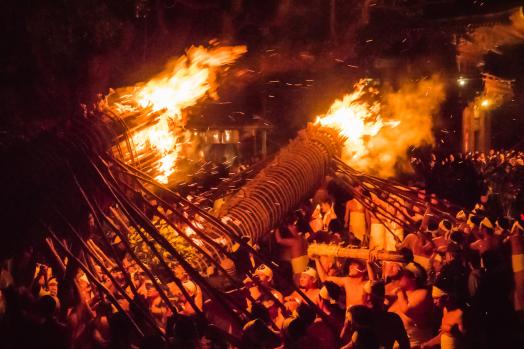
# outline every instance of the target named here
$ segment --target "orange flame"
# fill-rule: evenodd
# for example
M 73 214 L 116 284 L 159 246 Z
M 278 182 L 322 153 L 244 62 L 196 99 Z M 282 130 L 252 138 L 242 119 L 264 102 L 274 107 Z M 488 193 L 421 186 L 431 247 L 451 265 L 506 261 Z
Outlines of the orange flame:
M 131 96 L 125 96 L 126 100 L 115 104 L 115 109 L 121 111 L 149 111 L 156 112 L 158 119 L 156 123 L 132 135 L 132 141 L 137 152 L 157 152 L 161 158 L 154 163 L 156 179 L 160 182 L 166 183 L 175 170 L 175 164 L 180 150 L 176 135 L 176 129 L 183 126 L 182 111 L 207 97 L 217 99 L 217 75 L 221 69 L 234 62 L 247 51 L 246 46 L 227 46 L 208 48 L 201 46 L 196 47 L 192 46 L 184 55 L 171 61 L 163 72 L 145 83 L 134 86 Z
M 347 138 L 342 154 L 342 159 L 354 168 L 385 177 L 394 175 L 396 166 L 407 159 L 407 150 L 412 146 L 433 143 L 432 126 L 432 117 L 439 109 L 440 104 L 445 98 L 444 85 L 437 75 L 417 82 L 406 82 L 396 91 L 390 91 L 381 95 L 375 88 L 369 87 L 368 80 L 361 80 L 355 86 L 355 91 L 346 95 L 333 103 L 326 114 L 317 117 L 316 123 L 320 125 L 334 128 Z
M 367 144 L 368 139 L 377 135 L 384 126 L 394 127 L 398 125 L 399 121 L 393 120 L 384 122 L 380 114 L 381 110 L 381 106 L 378 101 L 368 102 L 364 99 L 367 94 L 377 95 L 378 91 L 373 88 L 367 86 L 367 80 L 360 80 L 355 86 L 355 91 L 346 95 L 341 99 L 337 99 L 330 107 L 326 114 L 317 117 L 316 123 L 320 125 L 334 128 L 347 138 L 344 147 L 344 158 L 353 166 L 357 168 L 365 167 L 369 151 Z

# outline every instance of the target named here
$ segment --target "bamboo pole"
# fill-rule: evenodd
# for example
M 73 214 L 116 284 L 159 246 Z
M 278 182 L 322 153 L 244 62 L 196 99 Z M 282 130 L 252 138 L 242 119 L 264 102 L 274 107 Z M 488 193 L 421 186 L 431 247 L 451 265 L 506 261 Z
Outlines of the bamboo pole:
M 409 262 L 409 259 L 403 253 L 390 251 L 381 251 L 359 248 L 349 248 L 331 244 L 324 244 L 314 243 L 309 245 L 308 250 L 308 256 L 312 258 L 320 256 L 326 256 L 344 258 L 367 260 L 374 256 L 377 260 L 405 263 Z
M 144 181 L 160 189 L 176 198 L 180 202 L 197 211 L 203 217 L 212 223 L 220 231 L 227 235 L 234 241 L 238 243 L 248 251 L 253 254 L 258 261 L 269 266 L 273 266 L 273 270 L 276 275 L 281 275 L 278 269 L 278 265 L 269 259 L 260 254 L 251 246 L 242 240 L 240 236 L 229 230 L 222 221 L 211 215 L 207 212 L 199 208 L 191 202 L 182 197 L 154 179 L 134 168 L 114 158 L 114 162 L 123 170 L 134 177 Z M 289 281 L 289 285 L 305 300 L 307 304 L 311 306 L 322 319 L 326 321 L 330 328 L 338 336 L 330 318 L 313 302 L 307 296 L 294 282 Z M 100 156 L 99 158 L 102 162 L 106 163 Z
M 95 224 L 99 231 L 103 241 L 107 249 L 112 252 L 115 261 L 119 268 L 123 273 L 124 277 L 132 292 L 135 298 L 139 298 L 138 290 L 137 290 L 129 273 L 118 257 L 116 251 L 103 231 L 102 224 L 93 204 L 80 184 L 75 175 L 75 180 L 78 188 L 82 196 L 86 202 L 94 218 Z M 140 312 L 144 315 L 146 319 L 153 327 L 157 331 L 165 338 L 165 333 L 159 328 L 148 309 L 144 307 L 139 302 L 138 307 Z M 128 251 L 139 267 L 146 272 L 146 275 L 152 275 L 145 267 L 136 257 L 130 249 Z M 157 291 L 161 294 L 162 290 L 158 287 Z M 100 249 L 92 240 L 88 240 L 93 242 L 93 245 Z M 98 206 L 97 207 L 101 213 L 101 211 Z M 129 245 L 125 246 L 129 247 Z
M 49 231 L 51 236 L 55 241 L 65 252 L 73 260 L 77 263 L 77 264 L 91 281 L 106 295 L 111 302 L 120 312 L 126 316 L 138 334 L 142 337 L 144 337 L 144 334 L 138 325 L 134 320 L 120 305 L 117 300 L 107 288 L 101 283 L 97 279 L 91 272 L 87 266 L 64 245 L 52 231 Z
M 197 306 L 184 287 L 180 279 L 176 276 L 152 242 L 145 235 L 140 228 L 141 225 L 147 233 L 163 248 L 174 257 L 199 285 L 206 285 L 209 292 L 226 304 L 220 295 L 212 288 L 208 284 L 170 244 L 164 236 L 158 232 L 156 228 L 142 212 L 122 194 L 117 185 L 114 188 L 109 181 L 109 179 L 116 184 L 118 184 L 111 172 L 108 172 L 108 178 L 105 178 L 100 169 L 94 162 L 90 162 L 104 183 L 113 195 L 121 207 L 122 212 L 129 218 L 131 223 L 136 231 L 145 242 L 164 268 L 168 271 L 171 277 L 195 312 L 200 318 L 205 318 L 204 314 Z M 113 213 L 116 214 L 116 217 L 121 219 L 120 215 L 113 208 Z M 233 319 L 241 323 L 234 312 L 230 311 L 234 314 Z M 230 308 L 224 305 L 224 309 L 229 312 Z M 122 220 L 122 223 L 125 227 L 125 222 Z
M 129 296 L 123 287 L 119 284 L 111 273 L 107 268 L 103 262 L 90 248 L 86 242 L 82 238 L 76 229 L 68 222 L 66 223 L 71 231 L 83 248 L 85 252 L 89 256 L 85 256 L 86 260 L 91 259 L 100 267 L 102 271 L 109 279 L 115 288 L 125 299 L 130 305 L 133 303 L 133 299 Z M 140 307 L 138 307 L 144 317 L 148 323 L 158 330 L 158 332 L 162 334 L 163 332 L 150 317 L 151 314 Z M 129 280 L 131 283 L 130 288 L 134 287 L 131 280 Z M 88 264 L 89 268 L 94 270 L 94 268 Z M 122 272 L 125 273 L 125 268 L 122 267 Z
M 121 240 L 124 244 L 128 252 L 138 265 L 146 274 L 159 294 L 162 299 L 170 309 L 173 313 L 177 313 L 178 311 L 172 304 L 152 272 L 138 257 L 134 252 L 129 242 L 122 232 L 118 229 L 114 223 L 110 218 L 106 216 L 98 206 L 94 206 L 87 197 L 87 195 L 83 189 L 80 186 L 79 188 L 84 198 L 94 215 L 95 221 L 100 231 L 102 236 L 105 238 L 102 228 L 101 222 L 98 219 L 97 213 L 95 209 L 97 209 L 99 214 Z M 127 226 L 123 225 L 122 229 L 127 229 Z M 124 267 L 122 265 L 121 269 Z
M 57 252 L 52 240 L 50 238 L 46 238 L 45 240 L 48 247 L 54 257 L 59 265 L 62 272 L 63 273 L 65 272 L 66 268 L 65 264 L 62 259 Z

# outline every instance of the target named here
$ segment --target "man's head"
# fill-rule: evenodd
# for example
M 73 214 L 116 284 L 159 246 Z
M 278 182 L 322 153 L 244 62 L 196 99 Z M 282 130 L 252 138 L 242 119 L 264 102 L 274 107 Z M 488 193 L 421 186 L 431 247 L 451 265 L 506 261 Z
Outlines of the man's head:
M 464 210 L 460 210 L 456 215 L 456 219 L 458 224 L 466 222 L 467 218 L 466 213 L 465 214 Z
M 493 235 L 494 231 L 494 227 L 492 223 L 489 218 L 486 217 L 482 219 L 479 226 L 479 232 L 481 235 L 482 236 L 489 236 Z
M 49 293 L 51 296 L 56 297 L 58 293 L 58 283 L 56 278 L 53 277 L 49 279 L 47 285 Z
M 399 282 L 399 286 L 406 290 L 411 290 L 418 289 L 424 287 L 426 282 L 427 276 L 426 272 L 423 267 L 413 262 L 409 262 L 404 268 L 402 272 L 402 275 Z
M 328 309 L 328 308 L 337 304 L 340 294 L 340 290 L 339 286 L 332 282 L 326 281 L 323 285 L 319 292 L 319 296 L 320 306 L 323 310 Z
M 349 265 L 348 276 L 351 277 L 359 277 L 363 276 L 366 272 L 366 270 L 365 266 L 361 261 L 357 260 L 351 260 Z
M 354 305 L 348 309 L 351 319 L 352 325 L 355 330 L 363 329 L 372 327 L 373 321 L 373 314 L 369 308 L 363 305 Z
M 439 233 L 439 226 L 437 222 L 433 220 L 430 220 L 428 224 L 425 233 L 424 231 L 424 236 L 427 236 L 425 237 L 430 238 L 437 237 Z
M 432 288 L 432 295 L 433 301 L 436 307 L 441 309 L 444 307 L 446 296 L 447 298 L 448 294 L 445 290 L 441 288 L 436 285 L 435 284 Z
M 507 231 L 510 229 L 511 225 L 510 221 L 508 218 L 504 217 L 501 217 L 496 220 L 496 227 L 499 232 Z
M 266 265 L 262 264 L 255 270 L 254 274 L 259 280 L 262 284 L 269 285 L 272 283 L 273 277 L 273 273 L 271 269 Z
M 307 327 L 303 320 L 297 317 L 292 316 L 287 318 L 283 321 L 282 328 L 282 332 L 286 341 L 294 342 L 301 338 L 301 337 L 305 335 Z
M 440 221 L 438 228 L 439 234 L 446 237 L 448 236 L 452 229 L 452 225 L 450 221 L 446 219 L 444 219 Z
M 38 303 L 37 305 L 38 309 L 40 312 L 41 316 L 47 319 L 52 318 L 55 314 L 57 310 L 57 305 L 56 301 L 54 297 L 50 295 L 44 295 L 38 299 Z
M 450 241 L 445 250 L 445 263 L 450 263 L 455 260 L 459 258 L 460 258 L 461 250 L 461 246 L 453 241 Z
M 363 191 L 363 186 L 361 184 L 357 184 L 353 187 L 353 191 L 358 194 L 361 194 Z
M 147 299 L 151 299 L 150 300 L 155 298 L 158 297 L 159 293 L 158 292 L 154 286 L 151 280 L 146 280 L 144 284 L 145 290 L 145 295 Z
M 385 266 L 387 265 L 387 268 L 385 267 L 385 278 L 394 279 L 394 280 L 399 278 L 401 274 L 402 270 L 402 266 L 400 263 L 392 262 L 385 262 Z
M 376 282 L 372 282 L 370 292 L 370 301 L 373 308 L 381 308 L 384 306 L 385 296 L 385 286 L 383 282 L 381 281 L 374 281 Z
M 308 267 L 300 274 L 299 283 L 300 288 L 309 289 L 310 289 L 314 288 L 318 279 L 318 275 L 315 269 L 310 267 Z
M 322 201 L 320 204 L 320 208 L 322 213 L 326 213 L 330 211 L 332 209 L 332 205 L 333 203 L 331 199 L 328 198 L 323 200 Z
M 315 308 L 306 303 L 302 302 L 298 306 L 296 310 L 296 315 L 308 326 L 313 323 L 316 317 L 316 315 Z
M 270 320 L 270 315 L 268 310 L 262 303 L 258 302 L 254 302 L 251 304 L 249 320 L 259 319 L 262 320 L 265 324 L 270 323 L 271 319 Z

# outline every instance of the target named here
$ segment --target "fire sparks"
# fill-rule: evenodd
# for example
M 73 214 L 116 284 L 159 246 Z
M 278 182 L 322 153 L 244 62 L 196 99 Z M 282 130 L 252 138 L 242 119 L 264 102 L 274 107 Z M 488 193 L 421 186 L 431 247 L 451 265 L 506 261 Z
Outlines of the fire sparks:
M 141 153 L 153 156 L 155 160 L 151 166 L 153 175 L 159 182 L 168 183 L 170 175 L 174 174 L 176 161 L 180 150 L 177 138 L 177 132 L 184 124 L 182 113 L 184 109 L 192 106 L 207 97 L 217 99 L 217 75 L 228 65 L 233 63 L 246 52 L 246 46 L 227 46 L 207 48 L 199 46 L 188 49 L 184 55 L 171 61 L 163 72 L 145 83 L 135 85 L 129 93 L 114 103 L 114 110 L 118 111 L 151 113 L 156 119 L 155 123 L 131 135 L 131 139 L 136 153 Z
M 407 159 L 407 151 L 409 147 L 433 143 L 432 128 L 432 117 L 437 111 L 444 98 L 444 85 L 437 76 L 422 80 L 416 83 L 410 82 L 402 84 L 399 90 L 380 94 L 378 90 L 369 86 L 368 80 L 362 80 L 355 85 L 355 90 L 334 102 L 326 114 L 317 117 L 316 123 L 320 125 L 334 128 L 347 138 L 342 155 L 342 159 L 356 169 L 387 177 L 395 174 L 395 167 L 402 161 Z

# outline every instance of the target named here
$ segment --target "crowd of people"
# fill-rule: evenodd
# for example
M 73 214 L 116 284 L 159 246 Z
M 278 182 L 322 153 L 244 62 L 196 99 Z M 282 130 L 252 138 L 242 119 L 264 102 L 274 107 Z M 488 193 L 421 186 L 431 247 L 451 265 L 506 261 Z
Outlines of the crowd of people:
M 524 192 L 520 189 L 524 181 L 524 152 L 515 150 L 507 151 L 499 151 L 491 150 L 487 153 L 477 152 L 438 155 L 434 153 L 424 156 L 414 156 L 411 161 L 413 167 L 424 179 L 427 189 L 464 206 L 471 206 L 481 196 L 490 195 L 492 199 L 496 200 L 496 205 L 491 205 L 491 209 L 495 210 L 492 215 L 516 215 L 524 206 Z
M 112 236 L 114 257 L 94 235 L 89 246 L 97 246 L 95 256 L 84 256 L 85 264 L 62 270 L 49 253 L 43 254 L 31 248 L 16 258 L 3 263 L 0 280 L 0 339 L 5 348 L 295 348 L 436 348 L 449 349 L 472 348 L 518 348 L 523 345 L 524 275 L 524 217 L 521 211 L 511 216 L 494 208 L 489 195 L 480 195 L 473 210 L 456 210 L 445 218 L 435 213 L 432 196 L 425 207 L 415 206 L 401 200 L 392 201 L 368 192 L 366 185 L 356 183 L 346 197 L 337 193 L 327 184 L 289 216 L 282 224 L 257 243 L 246 238 L 230 247 L 227 256 L 205 271 L 205 285 L 195 272 L 175 260 L 166 260 L 167 269 L 152 275 L 149 268 L 150 259 L 137 258 L 133 250 L 125 248 L 125 242 Z M 496 172 L 499 165 L 509 161 L 515 174 L 522 169 L 522 153 L 514 153 L 515 157 L 493 153 L 485 162 L 480 154 L 474 161 L 485 174 Z M 367 259 L 348 259 L 310 248 L 315 245 L 368 250 Z M 404 263 L 377 257 L 384 251 L 403 256 Z M 154 222 L 169 217 L 169 213 L 147 212 Z M 74 262 L 76 254 L 72 253 L 61 260 L 66 264 Z M 493 192 L 500 182 L 494 179 L 489 186 Z M 230 301 L 225 303 L 213 290 L 219 292 Z M 96 261 L 98 257 L 104 261 L 100 266 Z M 410 224 L 403 224 L 408 216 Z

